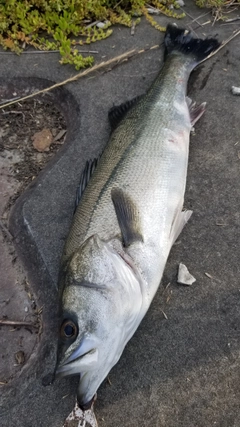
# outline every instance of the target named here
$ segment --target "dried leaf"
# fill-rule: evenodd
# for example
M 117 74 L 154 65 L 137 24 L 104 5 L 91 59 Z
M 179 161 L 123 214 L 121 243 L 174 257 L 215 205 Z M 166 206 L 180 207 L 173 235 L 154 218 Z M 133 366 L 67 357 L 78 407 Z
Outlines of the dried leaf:
M 60 130 L 56 136 L 55 135 L 54 142 L 58 141 L 64 136 L 67 131 L 68 130 L 63 129 L 61 130 Z
M 21 351 L 18 351 L 15 355 L 15 359 L 17 363 L 17 364 L 22 365 L 20 364 L 24 364 L 25 360 L 25 354 L 24 352 L 20 350 Z
M 15 45 L 14 42 L 11 38 L 8 38 L 4 39 L 4 46 L 10 49 L 13 49 Z
M 33 141 L 33 145 L 36 150 L 40 152 L 49 151 L 49 148 L 53 140 L 53 137 L 51 131 L 48 129 L 44 128 L 42 131 L 38 132 L 35 133 L 32 138 Z

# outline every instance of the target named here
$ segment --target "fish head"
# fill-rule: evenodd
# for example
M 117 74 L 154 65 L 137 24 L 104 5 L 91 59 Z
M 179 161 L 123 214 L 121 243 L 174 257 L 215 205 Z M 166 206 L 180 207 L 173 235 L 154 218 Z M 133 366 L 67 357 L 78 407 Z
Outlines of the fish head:
M 78 403 L 84 405 L 93 399 L 99 386 L 112 368 L 118 361 L 127 342 L 132 336 L 140 322 L 139 318 L 142 302 L 141 286 L 138 278 L 129 264 L 113 248 L 110 244 L 102 241 L 96 234 L 87 240 L 72 256 L 65 270 L 62 280 L 61 314 L 59 338 L 57 376 L 63 376 L 80 374 L 80 381 L 78 391 Z

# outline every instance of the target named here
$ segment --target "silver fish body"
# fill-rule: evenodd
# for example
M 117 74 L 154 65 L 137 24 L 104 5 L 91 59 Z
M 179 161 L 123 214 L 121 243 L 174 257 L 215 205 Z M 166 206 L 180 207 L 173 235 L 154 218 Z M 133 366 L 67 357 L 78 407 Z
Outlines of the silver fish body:
M 205 104 L 195 108 L 186 97 L 187 82 L 191 71 L 201 59 L 219 46 L 215 39 L 204 40 L 194 39 L 183 31 L 169 25 L 166 33 L 165 42 L 168 54 L 162 70 L 147 94 L 132 105 L 114 131 L 83 194 L 74 217 L 63 255 L 60 283 L 62 306 L 58 374 L 62 375 L 81 374 L 78 392 L 78 401 L 82 406 L 91 401 L 99 386 L 110 370 L 118 361 L 126 344 L 132 336 L 146 313 L 159 286 L 170 249 L 190 216 L 192 211 L 182 212 L 186 182 L 190 131 L 192 126 L 204 112 Z

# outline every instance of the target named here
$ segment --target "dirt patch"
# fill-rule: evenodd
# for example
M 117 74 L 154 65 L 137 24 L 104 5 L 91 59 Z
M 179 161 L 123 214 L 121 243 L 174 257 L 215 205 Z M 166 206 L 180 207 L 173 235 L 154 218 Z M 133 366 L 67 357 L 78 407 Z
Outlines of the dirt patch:
M 54 104 L 38 99 L 26 101 L 22 104 L 18 103 L 0 111 L 0 155 L 2 159 L 7 159 L 11 164 L 11 176 L 20 183 L 19 189 L 14 195 L 9 202 L 12 204 L 29 183 L 34 180 L 39 173 L 56 153 L 64 142 L 66 134 L 66 124 L 64 118 L 57 109 Z M 34 146 L 34 134 L 41 132 L 46 128 L 52 136 L 52 142 L 47 151 L 39 152 Z
M 11 208 L 19 196 L 37 176 L 63 144 L 66 136 L 66 124 L 63 116 L 52 103 L 43 99 L 35 99 L 0 110 L 0 272 L 1 276 L 0 287 L 0 320 L 6 324 L 0 325 L 0 388 L 11 381 L 15 375 L 19 374 L 30 358 L 38 343 L 41 335 L 41 307 L 38 307 L 37 302 L 20 261 L 17 256 L 14 245 L 14 241 L 8 229 L 8 222 Z M 14 321 L 24 323 L 14 325 Z

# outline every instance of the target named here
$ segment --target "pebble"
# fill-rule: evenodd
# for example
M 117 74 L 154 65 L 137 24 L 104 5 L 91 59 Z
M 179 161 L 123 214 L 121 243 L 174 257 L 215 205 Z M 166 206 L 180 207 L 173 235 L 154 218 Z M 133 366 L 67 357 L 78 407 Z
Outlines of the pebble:
M 232 89 L 232 94 L 235 95 L 240 95 L 240 87 L 238 87 L 232 86 L 231 91 Z
M 176 3 L 181 7 L 185 6 L 185 4 L 183 0 L 176 0 Z
M 180 263 L 179 266 L 177 282 L 181 284 L 182 284 L 186 285 L 191 286 L 196 280 L 190 273 L 187 268 L 184 264 Z

